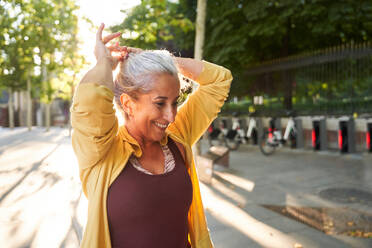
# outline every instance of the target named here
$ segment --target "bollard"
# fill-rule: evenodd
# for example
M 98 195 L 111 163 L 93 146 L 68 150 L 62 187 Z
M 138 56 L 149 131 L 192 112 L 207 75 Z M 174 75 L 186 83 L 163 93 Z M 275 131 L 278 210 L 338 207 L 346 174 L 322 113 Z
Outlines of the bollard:
M 372 122 L 368 123 L 367 124 L 366 138 L 366 142 L 367 150 L 368 152 L 372 153 L 371 139 L 372 137 Z
M 341 117 L 339 120 L 338 142 L 340 152 L 343 153 L 353 153 L 356 151 L 355 146 L 355 126 L 354 119 L 349 117 Z
M 296 139 L 296 148 L 304 148 L 304 136 L 303 132 L 302 119 L 298 118 L 295 118 L 295 123 L 297 132 Z
M 327 137 L 326 122 L 324 117 L 319 117 L 321 118 L 317 118 L 313 119 L 312 139 L 312 145 L 314 150 L 319 150 L 324 151 L 322 150 L 327 150 Z

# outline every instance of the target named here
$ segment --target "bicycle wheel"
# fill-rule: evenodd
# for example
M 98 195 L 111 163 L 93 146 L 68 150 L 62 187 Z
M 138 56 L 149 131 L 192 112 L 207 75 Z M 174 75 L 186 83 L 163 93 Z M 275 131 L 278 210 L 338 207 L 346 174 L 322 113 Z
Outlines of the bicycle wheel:
M 272 142 L 271 138 L 268 137 L 269 132 L 265 130 L 260 141 L 259 142 L 260 151 L 266 156 L 273 154 L 275 151 L 276 145 Z

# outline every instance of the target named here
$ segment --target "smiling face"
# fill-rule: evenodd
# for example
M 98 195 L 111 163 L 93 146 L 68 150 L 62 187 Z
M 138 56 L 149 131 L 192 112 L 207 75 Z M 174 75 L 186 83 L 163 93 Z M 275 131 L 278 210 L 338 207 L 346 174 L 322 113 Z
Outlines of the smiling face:
M 143 94 L 137 94 L 137 99 L 131 99 L 130 102 L 131 114 L 126 126 L 135 139 L 140 139 L 147 142 L 152 142 L 159 141 L 164 137 L 167 126 L 174 121 L 177 111 L 177 102 L 180 91 L 180 84 L 178 78 L 167 73 L 161 73 L 163 74 L 158 74 L 153 77 L 153 86 L 151 91 Z

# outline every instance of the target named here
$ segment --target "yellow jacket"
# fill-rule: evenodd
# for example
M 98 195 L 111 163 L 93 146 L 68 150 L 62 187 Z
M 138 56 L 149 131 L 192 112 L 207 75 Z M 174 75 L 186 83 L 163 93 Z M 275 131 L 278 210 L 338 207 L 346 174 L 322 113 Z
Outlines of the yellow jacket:
M 124 125 L 119 128 L 113 104 L 114 93 L 106 87 L 93 82 L 79 85 L 74 96 L 71 112 L 71 120 L 74 131 L 72 137 L 72 145 L 78 160 L 83 191 L 88 199 L 88 217 L 81 246 L 87 248 L 110 248 L 111 244 L 108 224 L 106 204 L 108 189 L 123 169 L 132 153 L 139 157 L 142 152 L 136 140 L 129 134 Z M 229 70 L 217 65 L 203 61 L 203 70 L 196 81 L 200 86 L 179 109 L 174 122 L 166 129 L 166 134 L 160 144 L 166 144 L 169 136 L 184 146 L 186 155 L 186 163 L 193 187 L 193 200 L 188 214 L 189 232 L 189 239 L 193 248 L 208 248 L 213 247 L 207 226 L 202 202 L 197 174 L 192 154 L 191 146 L 197 141 L 217 115 L 228 95 L 232 78 Z

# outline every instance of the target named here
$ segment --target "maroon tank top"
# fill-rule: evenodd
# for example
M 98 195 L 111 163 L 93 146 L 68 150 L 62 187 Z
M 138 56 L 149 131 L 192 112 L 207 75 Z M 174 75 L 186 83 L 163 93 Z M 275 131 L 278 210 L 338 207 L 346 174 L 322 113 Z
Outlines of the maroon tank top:
M 107 211 L 112 248 L 182 248 L 191 247 L 188 241 L 188 220 L 187 222 L 188 211 L 192 201 L 192 184 L 183 159 L 174 141 L 169 138 L 168 145 L 175 159 L 175 168 L 171 171 L 167 173 L 156 175 L 149 175 L 137 170 L 129 161 L 125 167 L 109 188 L 107 199 Z

